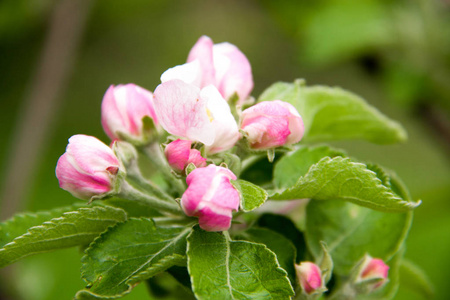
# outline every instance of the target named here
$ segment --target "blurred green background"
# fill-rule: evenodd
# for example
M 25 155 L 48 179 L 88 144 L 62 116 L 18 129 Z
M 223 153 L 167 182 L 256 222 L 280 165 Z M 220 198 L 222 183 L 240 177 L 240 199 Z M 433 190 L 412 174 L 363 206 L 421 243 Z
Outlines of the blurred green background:
M 1 0 L 0 5 L 0 152 L 0 210 L 2 219 L 8 218 L 16 211 L 44 209 L 71 204 L 76 199 L 59 188 L 54 172 L 57 159 L 64 152 L 69 136 L 79 133 L 93 135 L 109 142 L 100 125 L 100 103 L 108 85 L 133 82 L 152 91 L 158 85 L 160 74 L 168 68 L 184 62 L 190 49 L 201 35 L 207 34 L 216 42 L 228 41 L 236 45 L 246 54 L 252 65 L 255 83 L 254 96 L 258 96 L 267 86 L 276 81 L 292 81 L 297 78 L 305 78 L 308 84 L 339 86 L 360 95 L 387 115 L 401 122 L 409 132 L 409 141 L 403 145 L 379 146 L 359 141 L 333 143 L 361 160 L 377 162 L 396 171 L 408 186 L 414 199 L 422 199 L 424 204 L 416 210 L 414 222 L 408 238 L 406 256 L 426 271 L 435 288 L 435 299 L 448 299 L 447 279 L 450 275 L 450 62 L 450 1 L 438 0 L 377 1 L 373 0 L 260 1 L 254 0 L 107 0 Z M 84 286 L 79 273 L 81 252 L 77 249 L 69 249 L 26 259 L 3 270 L 0 285 L 0 299 L 42 300 L 47 299 L 71 299 L 77 290 Z M 149 299 L 145 285 L 140 285 L 124 299 Z M 405 287 L 401 287 L 396 299 L 422 299 Z

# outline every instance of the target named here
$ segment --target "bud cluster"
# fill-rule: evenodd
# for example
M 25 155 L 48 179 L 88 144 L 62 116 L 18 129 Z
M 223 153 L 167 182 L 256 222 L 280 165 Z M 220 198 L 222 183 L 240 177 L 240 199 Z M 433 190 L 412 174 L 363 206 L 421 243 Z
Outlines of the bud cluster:
M 118 140 L 135 148 L 130 155 L 117 152 L 117 148 L 109 147 L 93 136 L 77 135 L 70 138 L 66 151 L 59 160 L 56 169 L 56 175 L 62 188 L 82 199 L 99 199 L 115 195 L 130 199 L 145 199 L 163 211 L 169 206 L 168 214 L 176 212 L 175 205 L 188 216 L 198 217 L 200 227 L 208 231 L 226 231 L 231 225 L 232 213 L 239 209 L 241 196 L 230 180 L 236 180 L 237 176 L 224 165 L 214 165 L 225 151 L 235 154 L 238 146 L 246 156 L 257 150 L 270 150 L 281 146 L 295 144 L 301 140 L 304 130 L 301 116 L 291 104 L 276 99 L 259 103 L 242 110 L 243 106 L 253 102 L 249 95 L 254 87 L 250 63 L 242 52 L 234 45 L 227 43 L 214 44 L 209 37 L 204 36 L 199 39 L 190 52 L 186 63 L 169 69 L 162 74 L 161 81 L 153 93 L 134 84 L 110 86 L 104 95 L 101 107 L 101 122 L 105 132 L 112 141 Z M 136 162 L 131 163 L 137 152 L 146 154 L 168 181 L 168 185 L 177 187 L 177 193 L 162 189 L 143 177 Z M 163 205 L 154 195 L 171 203 Z M 175 200 L 177 194 L 181 199 L 180 203 Z M 132 159 L 121 160 L 128 155 Z M 135 189 L 136 182 L 142 186 Z M 145 190 L 153 192 L 146 196 Z M 133 178 L 134 184 L 127 183 Z M 121 149 L 129 149 L 123 145 Z

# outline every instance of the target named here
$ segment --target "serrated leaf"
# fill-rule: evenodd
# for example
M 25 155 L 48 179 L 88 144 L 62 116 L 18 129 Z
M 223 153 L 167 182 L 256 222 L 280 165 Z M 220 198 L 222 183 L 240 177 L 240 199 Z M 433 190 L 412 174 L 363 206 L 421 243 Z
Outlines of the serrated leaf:
M 305 236 L 308 247 L 312 255 L 317 259 L 321 257 L 322 253 L 322 241 L 327 244 L 329 252 L 333 259 L 334 267 L 334 272 L 341 275 L 346 275 L 364 254 L 368 253 L 372 256 L 385 260 L 389 260 L 399 249 L 405 240 L 411 224 L 412 218 L 411 212 L 401 214 L 385 213 L 372 210 L 349 203 L 341 201 L 312 201 L 307 205 L 306 220 L 306 229 Z
M 366 164 L 366 166 L 368 167 L 366 168 L 374 172 L 383 185 L 387 187 L 390 187 L 390 177 L 388 173 L 380 166 L 376 164 L 370 163 Z
M 373 107 L 360 97 L 352 93 L 339 88 L 335 88 L 323 86 L 318 86 L 306 87 L 302 81 L 297 81 L 293 83 L 276 83 L 270 87 L 260 96 L 259 101 L 268 101 L 277 99 L 285 101 L 290 103 L 296 107 L 303 119 L 305 128 L 303 140 L 309 142 L 318 142 L 349 139 L 360 139 L 379 144 L 388 144 L 402 142 L 407 139 L 407 134 L 403 127 L 397 122 L 390 119 Z
M 244 241 L 231 241 L 222 233 L 202 231 L 197 225 L 188 238 L 188 267 L 194 293 L 198 299 L 290 299 L 294 292 L 289 282 L 286 271 L 280 268 L 274 253 L 263 245 Z
M 423 297 L 423 299 L 432 299 L 434 295 L 434 289 L 432 284 L 427 276 L 423 270 L 415 264 L 409 260 L 403 259 L 400 265 L 400 279 L 401 285 L 407 287 L 407 288 Z
M 395 212 L 403 212 L 408 211 L 420 205 L 420 202 L 415 203 L 406 201 L 402 199 L 389 188 L 383 185 L 375 173 L 368 169 L 365 164 L 353 162 L 348 158 L 337 157 L 332 158 L 325 157 L 311 167 L 305 176 L 301 177 L 294 187 L 269 197 L 274 200 L 289 200 L 306 198 L 310 198 L 316 200 L 343 200 L 380 211 Z
M 241 209 L 245 212 L 251 211 L 261 206 L 268 198 L 268 194 L 265 190 L 258 186 L 250 182 L 243 180 L 232 181 L 233 186 L 239 191 L 241 204 L 240 205 Z
M 275 253 L 278 262 L 281 268 L 282 268 L 287 272 L 292 286 L 296 286 L 296 274 L 294 266 L 295 261 L 296 257 L 296 249 L 292 242 L 282 235 L 276 232 L 266 228 L 251 228 L 239 234 L 236 239 L 242 240 L 246 240 L 252 242 L 263 244 L 268 248 Z
M 299 177 L 304 176 L 312 165 L 317 163 L 324 157 L 346 156 L 343 151 L 331 148 L 327 146 L 319 146 L 315 147 L 302 147 L 283 156 L 276 164 L 274 168 L 274 174 L 273 181 L 276 188 L 286 188 L 291 187 L 298 181 Z
M 52 219 L 46 222 L 41 225 L 30 228 L 27 233 L 16 238 L 11 242 L 5 245 L 0 251 L 0 268 L 30 255 L 48 251 L 80 245 L 87 245 L 96 237 L 110 226 L 127 219 L 124 210 L 106 206 L 105 207 L 95 206 L 96 207 L 83 208 L 73 211 L 64 213 L 61 217 Z
M 130 219 L 111 228 L 94 241 L 86 251 L 86 255 L 82 259 L 82 277 L 88 284 L 88 288 L 77 293 L 76 299 L 88 299 L 88 295 L 105 298 L 117 298 L 130 291 L 134 285 L 159 273 L 174 265 L 185 265 L 186 238 L 191 229 L 190 227 L 157 227 L 152 219 L 138 219 L 130 218 Z
M 6 244 L 10 242 L 15 238 L 26 233 L 29 228 L 42 224 L 44 222 L 60 216 L 65 212 L 72 211 L 83 206 L 82 204 L 78 205 L 77 204 L 69 206 L 56 208 L 47 211 L 27 212 L 17 214 L 11 218 L 1 223 L 0 224 L 0 249 Z

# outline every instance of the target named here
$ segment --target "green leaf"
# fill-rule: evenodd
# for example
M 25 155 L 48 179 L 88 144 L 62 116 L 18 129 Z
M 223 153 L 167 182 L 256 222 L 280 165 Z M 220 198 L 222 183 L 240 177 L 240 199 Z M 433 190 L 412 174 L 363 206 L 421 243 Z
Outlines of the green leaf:
M 412 213 L 385 213 L 372 210 L 349 203 L 341 201 L 312 201 L 308 204 L 306 215 L 306 230 L 305 234 L 308 247 L 313 256 L 317 259 L 321 257 L 322 253 L 322 241 L 326 243 L 328 247 L 328 251 L 333 258 L 334 268 L 334 272 L 341 275 L 347 275 L 351 269 L 366 252 L 372 256 L 385 260 L 389 260 L 399 249 L 403 243 L 407 235 L 412 219 Z
M 241 201 L 240 206 L 243 211 L 246 212 L 253 210 L 261 206 L 268 198 L 268 194 L 265 190 L 258 186 L 250 182 L 243 180 L 232 181 L 233 186 L 238 190 L 240 195 Z
M 388 144 L 402 142 L 407 139 L 407 134 L 403 127 L 398 123 L 388 118 L 360 97 L 352 93 L 339 88 L 334 88 L 323 86 L 319 86 L 305 87 L 303 81 L 297 81 L 291 84 L 287 83 L 276 83 L 270 87 L 260 96 L 259 101 L 269 101 L 277 99 L 285 101 L 290 103 L 296 107 L 302 117 L 304 122 L 305 130 L 303 141 L 312 142 L 318 142 L 349 139 L 360 139 L 369 141 L 378 144 Z
M 277 82 L 273 84 L 264 91 L 263 92 L 258 99 L 258 102 L 266 101 L 281 100 L 290 103 L 298 109 L 298 110 L 302 108 L 301 106 L 303 102 L 300 100 L 301 95 L 301 91 L 305 86 L 305 81 L 301 79 L 297 79 L 294 83 L 281 82 Z
M 420 295 L 425 299 L 432 299 L 434 296 L 434 289 L 432 284 L 427 276 L 423 270 L 419 267 L 409 260 L 403 259 L 400 265 L 400 284 L 406 287 L 412 291 Z
M 138 219 L 130 218 L 130 219 L 111 228 L 94 241 L 86 251 L 86 255 L 82 259 L 82 277 L 88 284 L 87 289 L 79 291 L 76 296 L 77 299 L 88 299 L 93 297 L 106 298 L 116 298 L 131 291 L 134 285 L 155 275 L 174 265 L 185 265 L 186 238 L 191 229 L 190 227 L 157 227 L 152 219 Z
M 317 163 L 324 157 L 347 156 L 343 151 L 333 149 L 327 146 L 318 146 L 316 147 L 302 147 L 282 157 L 276 164 L 274 170 L 274 176 L 273 181 L 276 188 L 285 188 L 292 187 L 297 181 L 299 177 L 304 176 L 312 165 Z
M 241 240 L 245 240 L 257 243 L 264 244 L 268 248 L 275 253 L 278 262 L 280 266 L 287 272 L 292 286 L 296 286 L 296 275 L 294 265 L 296 257 L 296 249 L 292 242 L 282 235 L 276 232 L 266 228 L 251 228 L 240 234 L 235 238 Z
M 198 299 L 289 299 L 294 294 L 285 271 L 279 267 L 275 254 L 263 245 L 244 241 L 232 241 L 223 233 L 202 231 L 197 225 L 188 238 L 188 267 L 194 293 Z
M 110 207 L 105 207 L 95 206 L 87 208 L 81 208 L 76 211 L 66 212 L 61 217 L 52 219 L 46 222 L 41 225 L 30 228 L 28 232 L 16 238 L 11 242 L 5 245 L 0 251 L 0 268 L 30 255 L 48 251 L 80 245 L 87 245 L 96 237 L 110 226 L 126 220 L 126 215 L 123 210 Z
M 300 231 L 298 229 L 291 219 L 290 219 L 285 216 L 267 213 L 262 215 L 257 221 L 256 224 L 259 227 L 267 228 L 282 235 L 288 239 L 295 246 L 297 255 L 297 263 L 305 259 L 306 250 L 306 244 L 303 233 Z
M 352 202 L 359 205 L 381 211 L 394 212 L 401 212 L 408 211 L 420 205 L 420 202 L 414 203 L 403 200 L 388 187 L 382 184 L 376 173 L 368 169 L 365 164 L 353 162 L 348 158 L 338 157 L 332 158 L 325 157 L 311 167 L 305 176 L 301 177 L 294 187 L 269 197 L 274 200 L 289 200 L 306 198 L 310 198 L 316 200 L 342 200 Z
M 136 218 L 145 217 L 149 218 L 163 216 L 160 211 L 152 207 L 146 203 L 141 202 L 137 201 L 131 201 L 127 199 L 115 198 L 108 198 L 108 199 L 101 201 L 105 204 L 122 209 L 126 212 L 128 217 L 132 217 Z
M 396 37 L 393 33 L 395 30 L 391 24 L 393 18 L 389 14 L 390 9 L 389 4 L 383 1 L 369 0 L 363 1 L 331 1 L 313 6 L 307 17 L 306 23 L 302 26 L 297 28 L 297 34 L 302 36 L 302 49 L 301 56 L 302 62 L 310 64 L 316 67 L 320 66 L 324 67 L 328 65 L 339 64 L 347 60 L 354 60 L 368 54 L 377 53 L 389 47 Z
M 72 211 L 84 205 L 83 204 L 77 205 L 76 204 L 71 206 L 61 207 L 46 211 L 30 212 L 20 213 L 5 221 L 0 224 L 0 248 L 13 240 L 13 239 L 26 233 L 29 228 L 39 225 L 54 218 L 61 216 L 65 212 Z
M 325 284 L 327 284 L 331 278 L 332 276 L 333 268 L 334 266 L 332 258 L 328 250 L 326 243 L 322 241 L 320 244 L 321 244 L 322 248 L 322 255 L 320 259 L 318 260 L 318 264 L 322 272 L 322 277 Z

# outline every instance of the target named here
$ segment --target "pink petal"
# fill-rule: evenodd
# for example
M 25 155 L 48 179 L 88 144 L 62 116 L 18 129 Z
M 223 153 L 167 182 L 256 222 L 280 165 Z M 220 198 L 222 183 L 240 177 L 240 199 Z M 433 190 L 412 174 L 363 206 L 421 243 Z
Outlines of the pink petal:
M 238 191 L 230 184 L 230 179 L 236 180 L 236 176 L 229 170 L 224 168 L 213 165 L 209 165 L 208 167 L 195 169 L 188 175 L 186 180 L 188 188 L 183 195 L 181 201 L 182 208 L 188 216 L 195 216 L 199 217 L 199 221 L 201 228 L 211 231 L 227 230 L 230 225 L 233 210 L 238 210 L 240 201 L 240 197 Z
M 322 287 L 322 276 L 320 268 L 315 264 L 311 262 L 303 262 L 299 265 L 295 265 L 297 276 L 300 282 L 301 287 L 306 294 L 311 294 L 316 290 Z
M 214 64 L 216 72 L 216 84 L 220 92 L 225 99 L 229 99 L 235 92 L 238 94 L 241 104 L 249 95 L 253 88 L 253 80 L 251 66 L 245 55 L 235 46 L 229 43 L 220 43 L 213 46 Z
M 206 103 L 199 95 L 200 90 L 196 87 L 179 80 L 171 80 L 159 85 L 154 92 L 155 98 L 154 104 L 158 120 L 165 130 L 174 135 L 186 138 L 190 140 L 200 141 L 206 145 L 210 145 L 214 140 L 214 132 L 208 130 L 210 126 L 210 121 L 207 114 Z
M 239 130 L 236 122 L 231 112 L 229 105 L 214 86 L 210 85 L 201 90 L 200 96 L 207 101 L 208 114 L 211 122 L 211 129 L 214 133 L 214 140 L 212 144 L 208 145 L 207 152 L 212 154 L 230 149 L 235 145 L 239 138 Z
M 213 42 L 210 38 L 206 36 L 202 36 L 196 43 L 191 50 L 188 56 L 187 63 L 192 62 L 196 60 L 199 62 L 202 74 L 202 78 L 201 82 L 200 87 L 204 87 L 210 84 L 216 84 L 214 65 L 213 58 Z
M 200 63 L 198 60 L 194 60 L 194 61 L 168 69 L 162 74 L 160 79 L 162 83 L 175 79 L 178 79 L 190 84 L 192 84 L 200 88 L 202 87 L 202 72 L 200 67 Z
M 188 140 L 182 140 L 178 139 L 168 144 L 165 149 L 165 155 L 167 159 L 170 166 L 174 169 L 179 172 L 183 171 L 188 161 L 190 156 L 191 146 L 192 142 Z
M 151 117 L 156 125 L 158 123 L 153 106 L 153 97 L 152 93 L 134 84 L 125 84 L 127 85 L 110 86 L 105 94 L 102 103 L 102 125 L 108 136 L 112 139 L 118 138 L 117 133 L 118 131 L 131 135 L 138 136 L 142 134 L 142 126 L 143 128 L 142 118 L 146 116 Z

